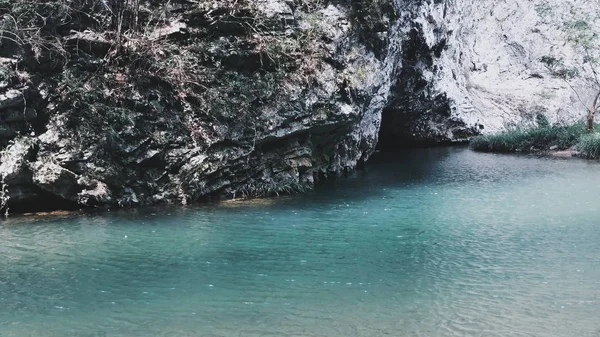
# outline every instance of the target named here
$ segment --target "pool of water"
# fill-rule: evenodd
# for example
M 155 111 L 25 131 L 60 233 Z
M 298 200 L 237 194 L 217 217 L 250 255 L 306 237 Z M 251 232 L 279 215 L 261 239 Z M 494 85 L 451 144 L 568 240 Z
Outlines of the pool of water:
M 179 208 L 163 208 L 61 217 L 15 218 L 0 222 L 0 337 L 100 336 L 107 337 L 156 336 L 182 337 L 195 336 L 541 336 L 600 336 L 600 164 L 595 162 L 474 153 L 461 147 L 398 152 L 379 156 L 361 171 L 300 196 Z

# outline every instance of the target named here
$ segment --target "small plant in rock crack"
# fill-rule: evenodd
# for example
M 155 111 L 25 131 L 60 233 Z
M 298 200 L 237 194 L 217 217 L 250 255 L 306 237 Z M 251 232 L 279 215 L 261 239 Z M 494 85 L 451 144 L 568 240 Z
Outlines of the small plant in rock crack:
M 542 2 L 535 5 L 534 7 L 536 12 L 540 17 L 544 18 L 551 13 L 552 13 L 553 9 L 551 5 L 550 5 L 548 1 L 542 1 Z

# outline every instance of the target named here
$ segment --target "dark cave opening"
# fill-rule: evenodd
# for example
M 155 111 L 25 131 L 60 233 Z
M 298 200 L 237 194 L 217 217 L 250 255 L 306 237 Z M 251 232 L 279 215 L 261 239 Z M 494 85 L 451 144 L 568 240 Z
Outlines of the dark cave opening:
M 7 208 L 10 214 L 21 214 L 35 212 L 35 213 L 42 212 L 65 211 L 72 211 L 79 210 L 83 207 L 75 202 L 74 202 L 36 188 L 35 189 L 35 195 L 25 198 L 13 198 L 8 200 Z
M 402 114 L 397 113 L 394 109 L 386 108 L 382 112 L 382 117 L 377 146 L 377 150 L 386 151 L 415 147 L 414 143 L 405 133 L 409 126 L 407 123 L 407 118 Z

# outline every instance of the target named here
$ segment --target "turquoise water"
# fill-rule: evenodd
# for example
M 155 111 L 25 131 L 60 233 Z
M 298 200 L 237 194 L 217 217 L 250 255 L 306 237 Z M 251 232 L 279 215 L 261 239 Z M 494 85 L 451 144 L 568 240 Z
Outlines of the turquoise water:
M 73 216 L 11 219 L 0 224 L 0 336 L 95 336 L 126 337 L 135 336 L 522 336 L 600 336 L 600 165 L 594 162 L 480 154 L 459 147 L 401 152 L 372 161 L 365 170 L 301 196 L 185 208 L 167 208 Z

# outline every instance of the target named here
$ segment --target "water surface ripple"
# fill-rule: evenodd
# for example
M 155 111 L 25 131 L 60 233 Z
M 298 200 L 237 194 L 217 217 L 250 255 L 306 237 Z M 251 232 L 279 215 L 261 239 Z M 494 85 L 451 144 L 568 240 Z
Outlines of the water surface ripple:
M 0 223 L 0 336 L 36 337 L 91 336 L 129 337 L 134 336 L 190 337 L 195 336 L 505 336 L 600 336 L 600 165 L 594 162 L 480 154 L 459 148 L 406 151 L 384 156 L 351 177 L 331 183 L 303 196 L 183 208 L 163 208 L 80 216 L 11 219 Z

